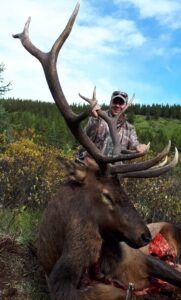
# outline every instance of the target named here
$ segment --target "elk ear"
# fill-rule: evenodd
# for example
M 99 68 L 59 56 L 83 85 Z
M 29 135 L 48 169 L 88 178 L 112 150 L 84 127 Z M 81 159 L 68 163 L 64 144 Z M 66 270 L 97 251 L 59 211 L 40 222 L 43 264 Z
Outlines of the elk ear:
M 58 156 L 57 158 L 59 161 L 61 167 L 67 177 L 71 180 L 81 183 L 85 180 L 87 173 L 86 167 L 78 164 L 72 161 L 70 161 L 64 158 L 65 157 L 60 157 Z

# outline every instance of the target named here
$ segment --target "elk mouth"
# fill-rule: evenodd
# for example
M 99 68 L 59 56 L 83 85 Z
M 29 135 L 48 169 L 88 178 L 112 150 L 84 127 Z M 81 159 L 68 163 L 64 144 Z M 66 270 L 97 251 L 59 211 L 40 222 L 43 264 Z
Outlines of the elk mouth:
M 143 233 L 136 237 L 136 233 L 134 237 L 127 236 L 119 231 L 117 230 L 107 233 L 102 233 L 101 235 L 104 241 L 109 241 L 109 243 L 115 243 L 124 242 L 128 244 L 131 248 L 137 249 L 147 245 L 151 240 L 151 235 L 149 229 L 148 229 L 143 232 Z
M 122 241 L 126 242 L 131 248 L 137 249 L 145 246 L 150 242 L 152 238 L 151 237 L 150 231 L 148 230 L 146 231 L 140 235 L 140 237 L 136 239 L 132 239 L 125 236 L 122 237 Z
M 131 248 L 138 249 L 145 246 L 149 243 L 150 240 L 146 241 L 145 241 L 141 239 L 136 243 L 128 239 L 124 238 L 124 242 L 130 246 Z

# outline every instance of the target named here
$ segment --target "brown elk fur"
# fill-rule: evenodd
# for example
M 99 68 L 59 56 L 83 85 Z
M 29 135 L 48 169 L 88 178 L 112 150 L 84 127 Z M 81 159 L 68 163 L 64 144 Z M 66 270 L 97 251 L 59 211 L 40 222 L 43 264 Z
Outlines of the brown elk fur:
M 106 299 L 105 294 L 113 295 L 107 298 L 113 300 L 120 299 L 122 292 L 120 290 L 110 286 L 98 285 L 87 291 L 83 292 L 77 289 L 83 272 L 85 267 L 89 268 L 97 263 L 100 259 L 100 253 L 103 258 L 104 254 L 102 250 L 103 239 L 117 244 L 121 240 L 125 240 L 129 242 L 131 246 L 138 247 L 146 244 L 150 238 L 150 233 L 142 220 L 134 208 L 129 201 L 127 196 L 116 178 L 100 176 L 98 172 L 92 167 L 78 166 L 74 163 L 66 162 L 61 162 L 70 177 L 66 182 L 62 184 L 57 196 L 50 202 L 44 214 L 42 222 L 40 226 L 39 236 L 37 244 L 39 257 L 47 275 L 50 289 L 54 299 L 68 300 L 77 299 Z

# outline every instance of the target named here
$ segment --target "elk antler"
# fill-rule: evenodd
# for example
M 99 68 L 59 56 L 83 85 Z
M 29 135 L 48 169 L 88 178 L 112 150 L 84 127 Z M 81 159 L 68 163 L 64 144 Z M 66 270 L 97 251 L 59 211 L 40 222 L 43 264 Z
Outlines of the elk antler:
M 155 157 L 149 160 L 143 162 L 126 165 L 110 165 L 109 168 L 109 172 L 112 174 L 120 173 L 120 177 L 127 177 L 125 178 L 132 177 L 145 177 L 143 178 L 150 177 L 156 177 L 161 175 L 167 172 L 172 168 L 178 163 L 178 151 L 176 147 L 175 150 L 175 154 L 173 159 L 169 164 L 165 165 L 165 164 L 167 160 L 157 166 L 154 166 L 158 163 L 164 158 L 166 157 L 170 150 L 171 144 L 170 140 L 167 146 L 166 146 L 162 152 Z
M 48 85 L 54 100 L 58 108 L 62 114 L 68 126 L 72 133 L 79 142 L 95 160 L 103 172 L 109 172 L 112 174 L 121 173 L 123 177 L 129 177 L 134 174 L 135 174 L 137 178 L 138 173 L 151 167 L 158 163 L 164 156 L 168 154 L 166 150 L 161 153 L 156 158 L 144 163 L 129 165 L 125 165 L 121 164 L 111 165 L 111 163 L 122 161 L 142 156 L 146 154 L 149 148 L 149 145 L 144 153 L 129 152 L 120 154 L 119 145 L 119 139 L 117 131 L 117 121 L 119 116 L 112 121 L 105 112 L 99 109 L 98 115 L 105 120 L 108 124 L 114 147 L 113 154 L 111 157 L 103 155 L 101 152 L 89 138 L 81 127 L 81 121 L 88 117 L 91 111 L 97 103 L 96 96 L 96 90 L 94 90 L 92 99 L 86 98 L 91 106 L 87 110 L 77 115 L 71 109 L 65 97 L 60 84 L 57 71 L 56 64 L 59 52 L 71 31 L 79 9 L 79 4 L 78 2 L 65 28 L 53 45 L 50 51 L 46 53 L 41 51 L 33 45 L 29 38 L 29 30 L 30 18 L 28 18 L 22 33 L 13 35 L 14 38 L 19 38 L 25 49 L 39 60 L 42 65 Z M 176 154 L 172 163 L 159 168 L 160 172 L 163 167 L 164 173 L 167 166 L 167 170 L 174 166 L 178 159 Z M 152 172 L 150 175 L 157 173 L 152 168 Z M 125 110 L 130 104 L 129 102 Z
M 58 54 L 62 46 L 69 35 L 73 26 L 76 17 L 79 9 L 79 4 L 77 4 L 65 28 L 62 33 L 56 41 L 53 46 L 50 52 L 46 53 L 42 52 L 32 44 L 29 38 L 29 26 L 31 18 L 29 17 L 25 25 L 24 29 L 22 33 L 13 35 L 14 38 L 19 38 L 26 50 L 38 59 L 42 65 L 48 85 L 54 100 L 58 108 L 62 114 L 68 126 L 73 134 L 79 142 L 90 154 L 95 159 L 99 166 L 105 169 L 107 163 L 115 162 L 123 159 L 123 155 L 118 155 L 113 158 L 105 156 L 99 150 L 82 129 L 80 125 L 81 121 L 88 117 L 90 114 L 90 110 L 97 104 L 96 100 L 91 102 L 93 103 L 88 110 L 78 115 L 75 114 L 71 109 L 64 95 L 59 81 L 56 65 Z M 138 157 L 144 154 L 136 154 L 129 157 Z

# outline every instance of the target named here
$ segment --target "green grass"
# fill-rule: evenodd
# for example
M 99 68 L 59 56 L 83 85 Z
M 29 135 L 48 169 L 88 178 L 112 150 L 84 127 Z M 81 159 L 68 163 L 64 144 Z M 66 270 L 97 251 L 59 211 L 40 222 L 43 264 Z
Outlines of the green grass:
M 161 128 L 162 129 L 167 132 L 168 136 L 172 137 L 170 136 L 176 131 L 174 130 L 179 130 L 181 136 L 181 120 L 176 119 L 172 119 L 158 118 L 158 120 L 146 120 L 146 118 L 145 116 L 137 115 L 135 117 L 134 123 L 135 127 L 139 129 L 144 128 L 149 128 L 151 127 L 157 129 Z
M 9 235 L 13 237 L 25 246 L 29 243 L 34 241 L 36 237 L 39 221 L 41 217 L 41 213 L 38 211 L 33 211 L 28 209 L 24 207 L 19 207 L 21 208 L 9 209 L 1 209 L 0 214 L 0 235 Z
M 180 152 L 181 152 L 181 120 L 174 119 L 170 119 L 158 118 L 157 120 L 151 119 L 152 120 L 147 120 L 145 116 L 136 115 L 134 121 L 134 123 L 140 142 L 145 143 L 149 142 L 150 141 L 152 145 L 152 149 L 156 151 L 160 149 L 166 144 L 168 140 L 172 140 L 172 145 L 177 147 Z

